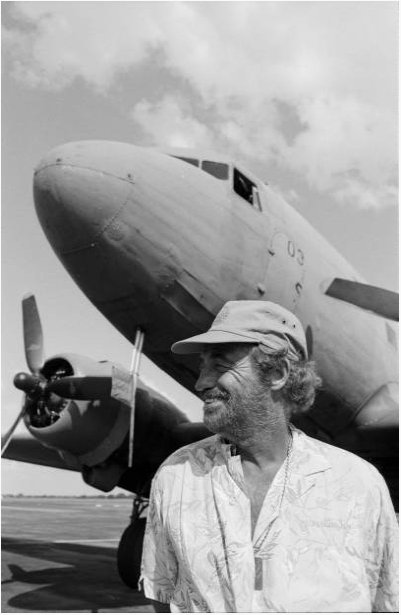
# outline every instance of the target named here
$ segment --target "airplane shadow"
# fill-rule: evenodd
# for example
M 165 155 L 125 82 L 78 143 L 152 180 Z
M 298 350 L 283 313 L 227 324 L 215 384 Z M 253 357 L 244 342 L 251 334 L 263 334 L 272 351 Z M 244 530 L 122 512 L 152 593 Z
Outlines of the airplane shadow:
M 80 544 L 58 543 L 3 537 L 2 542 L 3 564 L 7 552 L 30 558 L 27 569 L 20 565 L 9 563 L 8 568 L 10 575 L 2 581 L 3 601 L 6 593 L 13 593 L 3 606 L 2 612 L 6 612 L 5 605 L 19 611 L 56 612 L 72 610 L 79 611 L 88 610 L 92 612 L 124 610 L 137 611 L 153 611 L 149 601 L 139 592 L 130 589 L 123 584 L 118 575 L 116 564 L 116 550 L 112 548 L 89 546 Z M 12 587 L 13 583 L 21 584 L 43 585 L 29 591 L 15 595 Z M 32 570 L 32 558 L 46 561 L 46 568 Z M 54 562 L 57 566 L 49 566 L 49 562 Z

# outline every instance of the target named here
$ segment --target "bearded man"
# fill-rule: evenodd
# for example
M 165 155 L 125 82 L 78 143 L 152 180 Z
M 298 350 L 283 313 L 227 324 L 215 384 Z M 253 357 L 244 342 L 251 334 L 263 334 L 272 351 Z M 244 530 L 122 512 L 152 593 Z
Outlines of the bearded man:
M 224 306 L 208 332 L 174 344 L 172 350 L 177 354 L 200 353 L 200 374 L 195 388 L 204 400 L 204 423 L 216 435 L 179 449 L 164 462 L 153 480 L 143 552 L 142 577 L 145 595 L 153 600 L 157 611 L 192 612 L 389 612 L 397 610 L 396 517 L 384 480 L 374 467 L 355 455 L 311 438 L 290 424 L 292 413 L 305 411 L 313 404 L 316 388 L 321 384 L 313 363 L 308 361 L 306 340 L 301 323 L 291 312 L 274 303 L 261 301 L 231 301 Z

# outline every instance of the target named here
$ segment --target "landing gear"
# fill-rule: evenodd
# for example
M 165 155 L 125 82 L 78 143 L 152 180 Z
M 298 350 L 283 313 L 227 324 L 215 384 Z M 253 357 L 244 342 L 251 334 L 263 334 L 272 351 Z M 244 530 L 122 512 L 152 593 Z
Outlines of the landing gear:
M 127 586 L 133 589 L 137 590 L 140 576 L 140 570 L 144 535 L 146 523 L 146 519 L 139 517 L 148 505 L 148 500 L 139 496 L 135 496 L 133 502 L 133 508 L 130 525 L 125 529 L 120 540 L 117 553 L 117 566 L 120 577 Z

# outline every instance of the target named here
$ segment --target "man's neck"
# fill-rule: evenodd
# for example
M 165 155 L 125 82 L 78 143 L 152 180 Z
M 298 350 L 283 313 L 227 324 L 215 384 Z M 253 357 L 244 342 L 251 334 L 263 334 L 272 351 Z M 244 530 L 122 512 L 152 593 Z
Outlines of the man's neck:
M 262 426 L 248 426 L 247 432 L 240 435 L 236 434 L 225 434 L 227 438 L 237 446 L 237 452 L 241 457 L 242 462 L 256 466 L 261 470 L 280 465 L 286 457 L 291 436 L 290 429 L 286 420 L 283 416 L 282 419 L 278 419 L 273 423 Z
M 272 431 L 259 431 L 254 438 L 250 438 L 246 441 L 236 446 L 243 462 L 254 464 L 261 470 L 276 465 L 281 465 L 286 457 L 291 436 L 286 423 L 282 429 L 276 429 L 273 434 Z

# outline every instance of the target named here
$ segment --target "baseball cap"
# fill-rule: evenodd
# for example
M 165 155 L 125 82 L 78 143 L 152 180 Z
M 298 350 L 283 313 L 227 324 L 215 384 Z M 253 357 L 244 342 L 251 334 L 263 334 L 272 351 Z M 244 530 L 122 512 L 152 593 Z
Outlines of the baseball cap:
M 294 349 L 301 352 L 304 358 L 308 357 L 307 345 L 304 330 L 298 318 L 291 312 L 285 308 L 273 302 L 252 300 L 228 301 L 217 315 L 210 328 L 207 332 L 174 343 L 171 349 L 174 354 L 189 354 L 202 352 L 204 344 L 237 343 L 260 343 L 272 348 L 282 347 L 285 342 Z

